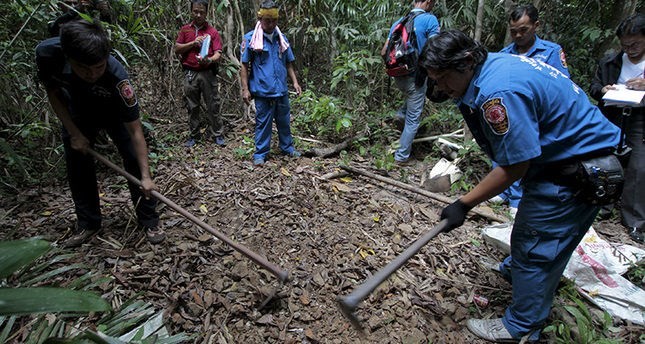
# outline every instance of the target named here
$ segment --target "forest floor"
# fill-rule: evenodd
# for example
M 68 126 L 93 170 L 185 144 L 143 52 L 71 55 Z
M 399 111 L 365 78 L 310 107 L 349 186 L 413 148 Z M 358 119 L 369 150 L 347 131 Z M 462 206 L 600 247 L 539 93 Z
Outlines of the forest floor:
M 184 332 L 195 336 L 198 343 L 481 343 L 464 327 L 467 318 L 500 317 L 511 300 L 511 285 L 493 271 L 487 270 L 481 261 L 502 260 L 504 254 L 483 240 L 480 229 L 489 223 L 480 216 L 471 216 L 463 226 L 447 234 L 440 234 L 360 304 L 357 313 L 368 333 L 362 339 L 337 308 L 337 297 L 347 294 L 398 255 L 422 233 L 434 227 L 443 204 L 423 196 L 359 176 L 325 180 L 321 176 L 337 170 L 341 159 L 300 158 L 294 159 L 274 154 L 264 167 L 253 166 L 249 156 L 241 157 L 241 151 L 249 151 L 243 137 L 252 137 L 252 123 L 238 123 L 227 135 L 228 146 L 221 148 L 212 143 L 201 143 L 191 149 L 183 148 L 180 133 L 156 162 L 155 180 L 161 193 L 222 233 L 289 271 L 291 279 L 283 285 L 270 273 L 164 205 L 160 205 L 161 223 L 169 238 L 161 245 L 151 245 L 136 228 L 125 180 L 104 166 L 97 166 L 104 222 L 102 232 L 90 242 L 77 249 L 79 261 L 114 279 L 103 287 L 103 295 L 115 305 L 136 295 L 165 311 L 168 328 L 173 333 Z M 75 217 L 68 186 L 64 178 L 51 178 L 37 188 L 22 191 L 0 201 L 0 231 L 6 240 L 39 236 L 60 244 L 70 233 Z M 607 240 L 635 245 L 615 217 L 595 224 L 596 231 Z M 410 166 L 398 167 L 388 172 L 390 178 L 419 186 L 421 173 L 429 167 L 418 161 Z M 618 322 L 620 332 L 614 335 L 627 343 L 637 342 L 645 331 L 641 327 Z M 186 132 L 185 116 L 181 113 L 168 123 L 156 124 L 158 132 Z M 360 158 L 353 158 L 352 166 L 380 173 Z M 117 163 L 114 147 L 98 150 Z M 269 295 L 273 298 L 263 305 Z

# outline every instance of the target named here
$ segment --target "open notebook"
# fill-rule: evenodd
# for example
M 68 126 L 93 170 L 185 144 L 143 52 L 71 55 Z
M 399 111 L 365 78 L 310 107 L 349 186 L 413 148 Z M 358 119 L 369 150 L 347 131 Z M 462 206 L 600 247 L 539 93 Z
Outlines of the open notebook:
M 626 86 L 621 84 L 622 85 L 615 85 L 616 89 L 610 90 L 603 96 L 603 100 L 605 101 L 605 105 L 610 106 L 617 106 L 622 107 L 626 106 L 639 107 L 645 106 L 645 91 L 641 91 L 631 90 L 627 89 Z

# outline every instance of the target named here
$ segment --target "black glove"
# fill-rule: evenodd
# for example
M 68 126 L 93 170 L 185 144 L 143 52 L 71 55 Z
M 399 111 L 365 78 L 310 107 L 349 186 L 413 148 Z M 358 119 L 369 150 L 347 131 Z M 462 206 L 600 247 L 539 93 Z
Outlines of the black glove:
M 461 201 L 457 200 L 443 209 L 440 216 L 441 220 L 446 219 L 448 220 L 447 227 L 443 232 L 448 232 L 455 228 L 459 227 L 464 223 L 467 213 L 472 207 L 465 204 Z

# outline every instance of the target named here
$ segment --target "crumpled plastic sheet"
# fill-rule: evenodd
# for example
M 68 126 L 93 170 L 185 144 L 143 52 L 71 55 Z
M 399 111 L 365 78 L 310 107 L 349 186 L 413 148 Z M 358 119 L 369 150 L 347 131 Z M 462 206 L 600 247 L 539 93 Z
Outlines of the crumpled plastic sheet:
M 613 316 L 641 325 L 645 325 L 645 291 L 621 276 L 633 265 L 639 262 L 645 255 L 645 251 L 627 244 L 611 243 L 599 237 L 591 226 L 574 252 L 563 274 L 564 277 L 573 281 L 583 296 L 596 305 Z M 489 226 L 482 228 L 482 234 L 485 240 L 505 253 L 510 255 L 510 237 L 513 223 L 504 223 Z

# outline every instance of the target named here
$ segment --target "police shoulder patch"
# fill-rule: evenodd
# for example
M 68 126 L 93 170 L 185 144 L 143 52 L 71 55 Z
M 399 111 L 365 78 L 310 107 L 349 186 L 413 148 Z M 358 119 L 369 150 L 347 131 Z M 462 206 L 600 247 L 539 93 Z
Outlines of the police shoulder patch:
M 485 119 L 491 129 L 495 134 L 499 135 L 503 135 L 507 133 L 509 129 L 509 120 L 507 110 L 503 102 L 502 98 L 491 98 L 484 103 L 481 108 Z
M 135 95 L 134 90 L 128 79 L 124 79 L 119 82 L 116 86 L 120 95 L 124 102 L 127 107 L 134 107 L 137 103 L 137 99 Z
M 567 64 L 566 57 L 563 49 L 560 49 L 559 56 L 560 54 L 560 60 L 562 64 L 564 67 L 568 67 Z

